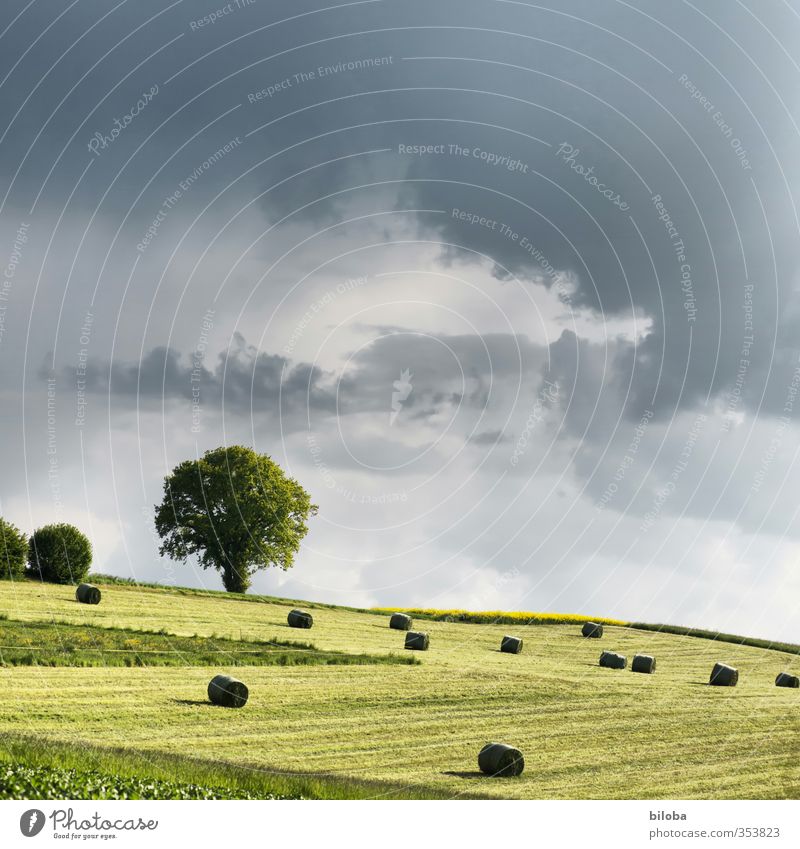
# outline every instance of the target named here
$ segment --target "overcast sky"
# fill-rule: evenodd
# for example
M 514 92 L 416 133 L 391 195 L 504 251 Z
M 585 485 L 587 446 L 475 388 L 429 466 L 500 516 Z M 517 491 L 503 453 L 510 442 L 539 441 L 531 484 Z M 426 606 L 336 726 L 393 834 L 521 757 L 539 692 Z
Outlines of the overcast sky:
M 91 535 L 97 572 L 220 589 L 219 575 L 161 559 L 151 517 L 166 473 L 179 462 L 222 444 L 243 443 L 269 454 L 307 488 L 320 508 L 291 572 L 259 572 L 253 591 L 350 604 L 563 611 L 688 625 L 800 641 L 800 498 L 800 217 L 800 4 L 795 0 L 673 2 L 605 0 L 367 0 L 326 5 L 323 0 L 4 0 L 0 14 L 0 370 L 3 426 L 0 513 L 27 531 L 50 521 L 72 521 Z

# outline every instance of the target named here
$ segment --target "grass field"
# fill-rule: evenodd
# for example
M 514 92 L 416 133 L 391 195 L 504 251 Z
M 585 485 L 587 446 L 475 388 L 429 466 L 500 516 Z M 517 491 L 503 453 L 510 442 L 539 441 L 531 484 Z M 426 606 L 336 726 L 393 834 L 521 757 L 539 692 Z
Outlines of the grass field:
M 250 686 L 250 702 L 240 711 L 214 707 L 206 701 L 206 682 L 221 668 L 196 666 L 146 668 L 10 666 L 0 669 L 4 682 L 0 711 L 0 751 L 37 752 L 37 766 L 74 768 L 77 748 L 56 749 L 30 740 L 85 744 L 80 757 L 95 757 L 86 767 L 108 772 L 103 746 L 115 750 L 116 764 L 137 763 L 137 777 L 172 778 L 175 770 L 201 785 L 235 787 L 250 795 L 359 796 L 487 796 L 535 798 L 797 798 L 799 789 L 800 691 L 774 687 L 776 673 L 800 669 L 800 658 L 792 652 L 607 624 L 603 640 L 583 639 L 578 624 L 502 625 L 430 620 L 423 623 L 432 638 L 430 651 L 416 654 L 421 664 L 238 666 L 235 674 Z M 66 623 L 248 641 L 297 639 L 299 633 L 285 625 L 290 602 L 262 600 L 258 603 L 223 596 L 120 585 L 105 585 L 100 606 L 77 605 L 71 587 L 0 582 L 0 614 L 29 623 Z M 302 603 L 314 612 L 314 630 L 300 633 L 321 651 L 384 656 L 402 652 L 403 633 L 389 630 L 387 615 Z M 477 773 L 477 750 L 490 739 L 513 743 L 525 753 L 526 772 L 518 779 L 489 779 Z M 598 668 L 600 649 L 656 654 L 659 672 L 652 676 Z M 707 687 L 710 668 L 719 659 L 740 668 L 739 687 Z M 526 644 L 520 656 L 497 651 L 503 633 L 523 635 Z
M 313 643 L 276 639 L 259 641 L 200 636 L 176 636 L 164 631 L 156 633 L 146 631 L 59 622 L 8 620 L 0 613 L 0 666 L 61 666 L 76 667 L 99 666 L 207 666 L 261 666 L 389 664 L 413 665 L 419 663 L 416 657 L 400 653 L 375 655 L 334 651 L 320 651 Z

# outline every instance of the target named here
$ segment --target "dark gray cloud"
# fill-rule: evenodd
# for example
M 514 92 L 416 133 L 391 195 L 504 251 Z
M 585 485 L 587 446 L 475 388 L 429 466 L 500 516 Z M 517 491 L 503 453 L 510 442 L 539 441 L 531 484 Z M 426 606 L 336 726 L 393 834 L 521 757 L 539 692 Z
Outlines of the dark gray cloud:
M 109 397 L 114 404 L 136 407 L 178 401 L 191 403 L 195 398 L 210 410 L 224 409 L 237 415 L 273 416 L 302 413 L 314 418 L 376 413 L 389 414 L 393 384 L 406 372 L 410 391 L 403 399 L 405 416 L 423 420 L 465 406 L 482 413 L 495 408 L 503 409 L 523 385 L 534 386 L 546 352 L 525 337 L 495 333 L 482 336 L 438 334 L 435 338 L 411 329 L 378 328 L 375 340 L 347 356 L 347 365 L 336 373 L 277 354 L 259 351 L 236 333 L 228 349 L 210 358 L 196 351 L 184 353 L 165 347 L 152 348 L 138 362 L 89 363 L 79 376 L 74 367 L 65 367 L 59 379 L 68 385 L 80 380 L 86 393 Z M 49 356 L 38 373 L 41 381 L 50 376 Z
M 86 393 L 109 397 L 126 406 L 152 408 L 155 403 L 180 401 L 201 403 L 213 411 L 224 407 L 238 414 L 275 415 L 282 409 L 288 413 L 316 411 L 332 416 L 336 411 L 336 400 L 331 385 L 331 377 L 318 368 L 305 363 L 293 363 L 281 355 L 261 353 L 236 334 L 228 351 L 216 356 L 213 367 L 207 367 L 204 357 L 196 352 L 185 355 L 172 348 L 158 347 L 148 352 L 138 362 L 88 363 L 84 374 L 76 375 L 75 368 L 64 368 L 60 378 L 69 385 L 81 380 Z M 39 373 L 44 380 L 50 372 L 45 366 Z

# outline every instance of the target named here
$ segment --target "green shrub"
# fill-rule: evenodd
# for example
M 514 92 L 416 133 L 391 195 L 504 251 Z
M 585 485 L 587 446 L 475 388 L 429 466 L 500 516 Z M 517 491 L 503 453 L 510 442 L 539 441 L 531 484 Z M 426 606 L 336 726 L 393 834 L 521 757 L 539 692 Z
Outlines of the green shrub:
M 28 554 L 28 542 L 26 536 L 12 524 L 0 518 L 0 577 L 13 579 L 24 576 L 25 564 Z
M 45 526 L 36 530 L 29 541 L 28 559 L 29 569 L 36 576 L 45 581 L 56 583 L 78 583 L 84 580 L 90 568 L 92 557 L 92 549 L 88 538 L 74 526 L 64 523 Z

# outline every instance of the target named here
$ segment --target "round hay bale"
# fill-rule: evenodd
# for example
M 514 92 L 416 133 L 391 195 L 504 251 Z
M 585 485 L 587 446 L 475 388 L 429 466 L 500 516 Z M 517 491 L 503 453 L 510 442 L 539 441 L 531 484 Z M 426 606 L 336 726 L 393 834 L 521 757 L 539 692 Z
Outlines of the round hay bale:
M 716 663 L 713 668 L 709 682 L 710 685 L 719 686 L 736 686 L 738 682 L 738 670 L 724 663 Z
M 409 631 L 412 625 L 412 619 L 409 615 L 401 613 L 393 613 L 390 619 L 389 628 L 404 631 Z
M 800 688 L 800 677 L 783 672 L 778 674 L 775 681 L 775 685 L 779 687 L 796 688 Z
M 90 604 L 99 604 L 101 597 L 101 591 L 96 586 L 85 583 L 80 583 L 76 589 L 76 600 L 81 603 Z
M 625 669 L 627 665 L 627 660 L 626 656 L 616 653 L 608 651 L 602 651 L 599 661 L 599 666 L 614 669 Z
M 229 676 L 220 674 L 214 677 L 208 685 L 208 698 L 214 704 L 227 707 L 240 708 L 246 704 L 249 694 L 247 686 L 240 681 Z
M 429 649 L 429 634 L 424 632 L 418 632 L 410 631 L 406 634 L 404 648 L 406 649 L 419 650 L 424 651 Z
M 517 749 L 509 745 L 501 743 L 488 743 L 480 751 L 478 757 L 478 764 L 481 771 L 488 775 L 498 777 L 511 777 L 518 776 L 524 771 L 524 759 L 522 753 Z
M 522 650 L 523 642 L 522 638 L 507 635 L 502 638 L 500 650 L 501 652 L 519 654 Z
M 297 609 L 293 609 L 288 615 L 287 619 L 289 627 L 310 629 L 313 625 L 313 617 L 309 612 Z
M 601 624 L 590 622 L 586 622 L 582 628 L 582 636 L 589 638 L 601 638 L 603 635 L 603 627 Z
M 648 655 L 638 654 L 633 657 L 631 667 L 631 671 L 636 672 L 651 674 L 656 671 L 656 662 L 654 657 Z

